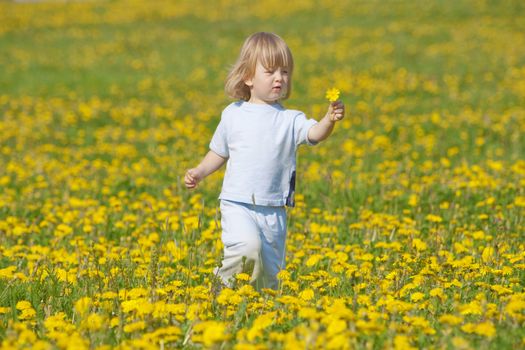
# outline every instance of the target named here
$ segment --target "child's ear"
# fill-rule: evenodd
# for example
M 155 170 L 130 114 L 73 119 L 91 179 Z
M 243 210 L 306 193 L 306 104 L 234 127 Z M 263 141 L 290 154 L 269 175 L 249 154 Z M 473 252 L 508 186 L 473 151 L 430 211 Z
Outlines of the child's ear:
M 245 85 L 246 85 L 251 88 L 253 85 L 253 79 L 251 78 L 247 79 L 244 80 Z

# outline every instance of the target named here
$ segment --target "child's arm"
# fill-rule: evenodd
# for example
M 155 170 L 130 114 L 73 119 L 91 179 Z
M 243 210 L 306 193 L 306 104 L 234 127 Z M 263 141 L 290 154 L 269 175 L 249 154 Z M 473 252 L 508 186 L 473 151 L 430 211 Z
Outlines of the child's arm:
M 341 101 L 337 101 L 331 103 L 325 116 L 316 124 L 309 129 L 308 134 L 308 140 L 313 143 L 317 143 L 323 141 L 330 135 L 334 128 L 335 122 L 339 121 L 344 118 L 345 108 L 344 110 L 344 105 Z
M 199 182 L 209 175 L 217 170 L 226 162 L 227 158 L 222 157 L 213 151 L 209 151 L 198 166 L 194 168 L 188 170 L 185 175 L 185 184 L 188 189 L 192 189 L 196 187 Z

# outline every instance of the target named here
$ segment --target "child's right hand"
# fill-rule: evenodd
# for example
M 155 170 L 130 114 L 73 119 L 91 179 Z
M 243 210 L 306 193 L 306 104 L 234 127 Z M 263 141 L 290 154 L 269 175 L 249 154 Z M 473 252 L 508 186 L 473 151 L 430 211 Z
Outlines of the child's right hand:
M 330 103 L 327 114 L 329 118 L 332 122 L 336 122 L 341 120 L 344 118 L 345 114 L 345 108 L 344 103 L 339 100 Z
M 196 168 L 192 168 L 187 171 L 185 175 L 185 184 L 188 189 L 192 189 L 196 187 L 203 177 L 199 170 Z

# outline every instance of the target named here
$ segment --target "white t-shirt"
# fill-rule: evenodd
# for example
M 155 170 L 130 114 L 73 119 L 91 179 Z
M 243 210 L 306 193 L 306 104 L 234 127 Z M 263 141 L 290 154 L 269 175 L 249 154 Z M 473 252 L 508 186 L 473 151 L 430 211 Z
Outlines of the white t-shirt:
M 220 122 L 210 142 L 210 149 L 214 152 L 228 160 L 220 199 L 267 206 L 294 206 L 296 159 L 296 153 L 298 146 L 305 143 L 313 145 L 307 138 L 308 129 L 318 122 L 313 119 L 307 119 L 304 113 L 294 110 L 287 110 L 277 103 L 272 105 L 264 104 L 256 104 L 243 101 L 239 101 L 231 104 L 224 109 Z

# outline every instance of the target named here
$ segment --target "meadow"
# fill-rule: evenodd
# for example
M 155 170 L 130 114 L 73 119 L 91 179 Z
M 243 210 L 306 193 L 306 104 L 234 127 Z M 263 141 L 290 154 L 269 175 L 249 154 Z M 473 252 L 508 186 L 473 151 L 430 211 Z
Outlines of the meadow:
M 525 38 L 525 4 L 521 1 L 372 1 L 301 0 L 250 2 L 242 0 L 200 1 L 123 1 L 0 3 L 0 348 L 41 349 L 400 349 L 508 349 L 525 347 Z M 205 153 L 223 107 L 231 102 L 223 92 L 224 79 L 246 36 L 257 31 L 274 31 L 286 40 L 295 57 L 294 92 L 284 104 L 319 120 L 328 106 L 324 93 L 331 87 L 339 88 L 348 114 L 325 143 L 299 149 L 296 207 L 288 209 L 287 268 L 279 274 L 280 289 L 257 291 L 247 283 L 247 274 L 237 275 L 236 287 L 212 295 L 213 269 L 221 261 L 222 247 L 218 202 L 223 170 L 209 177 L 194 191 L 185 190 L 182 179 L 187 168 L 194 167 Z

